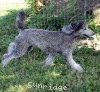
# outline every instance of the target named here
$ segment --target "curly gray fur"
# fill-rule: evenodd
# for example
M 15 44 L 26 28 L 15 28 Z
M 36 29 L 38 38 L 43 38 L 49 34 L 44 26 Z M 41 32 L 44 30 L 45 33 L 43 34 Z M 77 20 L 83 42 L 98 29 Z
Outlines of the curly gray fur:
M 2 63 L 3 67 L 7 65 L 9 61 L 13 59 L 13 58 L 17 58 L 22 56 L 26 53 L 29 46 L 35 45 L 41 49 L 49 54 L 45 61 L 45 66 L 49 66 L 52 62 L 52 61 L 57 53 L 58 53 L 64 56 L 65 60 L 70 64 L 71 68 L 77 71 L 82 72 L 82 69 L 80 65 L 75 62 L 72 55 L 73 49 L 75 47 L 75 43 L 77 39 L 76 39 L 78 36 L 83 37 L 89 37 L 95 34 L 94 33 L 94 32 L 89 29 L 88 28 L 86 22 L 82 21 L 76 22 L 74 22 L 68 25 L 65 25 L 62 29 L 62 31 L 50 31 L 42 29 L 24 29 L 25 14 L 24 11 L 22 11 L 18 13 L 16 20 L 16 26 L 20 31 L 18 36 L 16 36 L 15 40 L 10 44 L 8 48 L 8 52 L 7 53 L 3 55 Z

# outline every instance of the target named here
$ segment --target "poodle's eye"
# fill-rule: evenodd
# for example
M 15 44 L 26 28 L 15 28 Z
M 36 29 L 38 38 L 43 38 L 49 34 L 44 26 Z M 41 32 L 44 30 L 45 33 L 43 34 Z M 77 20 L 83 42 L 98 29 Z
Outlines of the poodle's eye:
M 87 28 L 83 29 L 86 30 L 86 29 Z

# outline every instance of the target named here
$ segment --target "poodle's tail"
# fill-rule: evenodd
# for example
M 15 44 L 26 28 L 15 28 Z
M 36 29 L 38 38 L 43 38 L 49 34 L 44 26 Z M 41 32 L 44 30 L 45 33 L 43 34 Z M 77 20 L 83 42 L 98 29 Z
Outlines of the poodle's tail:
M 20 30 L 24 30 L 24 24 L 26 17 L 25 13 L 22 9 L 17 15 L 16 20 L 16 24 L 15 22 L 16 28 L 18 28 Z

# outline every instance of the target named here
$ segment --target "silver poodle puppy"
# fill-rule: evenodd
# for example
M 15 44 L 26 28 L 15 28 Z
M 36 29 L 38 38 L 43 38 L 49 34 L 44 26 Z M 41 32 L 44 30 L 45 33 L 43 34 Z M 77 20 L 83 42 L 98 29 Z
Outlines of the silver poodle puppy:
M 61 31 L 51 31 L 40 29 L 24 29 L 24 24 L 26 16 L 24 11 L 20 11 L 17 16 L 16 19 L 16 26 L 19 30 L 19 34 L 16 36 L 14 41 L 9 45 L 7 53 L 3 55 L 2 62 L 3 67 L 5 67 L 12 59 L 21 57 L 22 56 L 25 54 L 30 46 L 35 45 L 41 49 L 42 50 L 48 53 L 48 55 L 45 61 L 44 67 L 45 66 L 50 66 L 56 54 L 58 53 L 64 56 L 66 62 L 68 62 L 72 69 L 76 71 L 81 72 L 83 71 L 82 67 L 77 63 L 74 61 L 72 53 L 75 46 L 75 42 L 81 37 L 85 37 L 85 38 L 93 36 L 95 34 L 92 30 L 88 29 L 86 22 L 82 21 L 77 21 L 63 27 Z

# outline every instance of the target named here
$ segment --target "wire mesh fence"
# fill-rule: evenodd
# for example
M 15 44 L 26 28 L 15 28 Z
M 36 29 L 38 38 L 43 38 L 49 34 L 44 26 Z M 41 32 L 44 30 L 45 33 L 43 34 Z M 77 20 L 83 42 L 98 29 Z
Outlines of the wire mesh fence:
M 100 18 L 99 16 L 100 12 L 99 14 L 100 8 L 100 2 L 99 0 L 95 1 L 91 0 L 34 0 L 34 3 L 33 0 L 28 0 L 28 5 L 33 9 L 31 10 L 38 14 L 35 16 L 37 16 L 36 20 L 37 19 L 36 23 L 32 24 L 35 25 L 37 24 L 37 28 L 41 28 L 48 29 L 48 28 L 54 30 L 54 29 L 56 30 L 60 28 L 64 25 L 73 21 L 82 20 L 86 20 L 84 21 L 92 20 L 95 16 L 95 22 L 98 26 L 100 23 Z M 52 29 L 52 25 L 56 27 L 57 28 Z M 39 21 L 40 21 L 42 20 L 44 21 L 40 23 Z M 35 21 L 34 17 L 33 18 L 34 20 L 32 21 Z M 34 15 L 34 13 L 32 14 Z
M 63 25 L 67 23 L 69 23 L 73 21 L 80 20 L 84 20 L 93 19 L 91 18 L 96 17 L 96 19 L 95 20 L 98 25 L 100 24 L 100 19 L 99 15 L 100 9 L 100 0 L 26 0 L 26 2 L 22 0 L 21 1 L 19 0 L 10 0 L 9 2 L 6 0 L 2 0 L 4 1 L 0 1 L 0 9 L 1 7 L 0 11 L 2 12 L 0 15 L 0 16 L 5 14 L 6 12 L 7 14 L 7 10 L 21 9 L 25 9 L 23 8 L 27 7 L 32 9 L 31 12 L 39 13 L 35 16 L 37 16 L 37 21 L 36 21 L 39 26 L 40 24 L 42 28 L 44 24 L 45 26 L 47 22 L 48 23 L 51 19 L 52 20 L 51 23 L 52 21 L 51 25 L 57 26 L 58 25 L 60 26 L 62 24 Z M 43 19 L 44 20 L 43 23 L 39 24 L 41 23 L 38 24 L 39 21 Z M 58 24 L 60 23 L 61 21 L 61 24 Z M 33 24 L 36 25 L 36 24 L 37 23 Z M 47 24 L 48 28 L 50 25 L 48 26 Z M 60 22 L 58 21 L 61 20 Z M 44 19 L 45 17 L 45 21 Z

